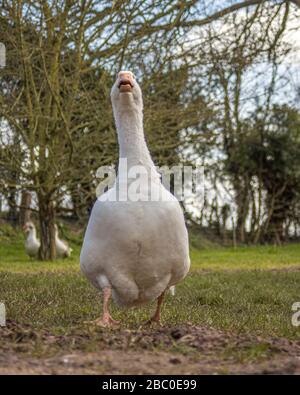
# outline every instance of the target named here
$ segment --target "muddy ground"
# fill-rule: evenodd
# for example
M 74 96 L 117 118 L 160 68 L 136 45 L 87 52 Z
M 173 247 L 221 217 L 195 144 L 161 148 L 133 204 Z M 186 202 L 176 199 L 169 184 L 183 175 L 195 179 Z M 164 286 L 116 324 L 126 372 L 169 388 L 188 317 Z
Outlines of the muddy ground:
M 68 334 L 52 334 L 45 330 L 35 330 L 29 326 L 20 325 L 15 322 L 8 322 L 7 327 L 0 329 L 0 374 L 244 374 L 300 374 L 300 341 L 291 341 L 281 338 L 266 338 L 255 336 L 241 335 L 220 331 L 212 328 L 192 325 L 184 325 L 173 328 L 168 327 L 106 330 L 101 328 L 78 328 Z

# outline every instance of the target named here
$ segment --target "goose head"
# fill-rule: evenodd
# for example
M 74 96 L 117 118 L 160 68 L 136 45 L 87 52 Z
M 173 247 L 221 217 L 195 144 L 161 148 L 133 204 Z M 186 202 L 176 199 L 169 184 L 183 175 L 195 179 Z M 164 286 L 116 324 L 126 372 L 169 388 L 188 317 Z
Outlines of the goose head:
M 36 234 L 36 230 L 35 225 L 31 222 L 26 222 L 23 227 L 23 230 L 26 236 L 30 235 L 30 234 L 34 235 Z
M 142 92 L 140 87 L 134 75 L 131 71 L 120 71 L 117 76 L 116 80 L 111 90 L 111 99 L 114 112 L 122 111 L 122 109 L 127 110 L 142 110 L 143 108 Z

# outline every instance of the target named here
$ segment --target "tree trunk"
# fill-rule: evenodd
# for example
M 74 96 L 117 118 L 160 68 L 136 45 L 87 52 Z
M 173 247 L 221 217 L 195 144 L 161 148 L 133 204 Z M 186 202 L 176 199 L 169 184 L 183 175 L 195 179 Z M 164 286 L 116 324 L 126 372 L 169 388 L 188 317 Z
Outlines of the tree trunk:
M 9 187 L 8 190 L 8 194 L 7 198 L 9 209 L 7 218 L 11 225 L 15 227 L 17 225 L 18 219 L 18 215 L 16 199 L 16 188 L 14 187 Z
M 233 243 L 233 247 L 235 250 L 237 246 L 236 233 L 236 227 L 234 217 L 232 217 L 232 227 Z
M 55 259 L 56 255 L 55 236 L 55 231 L 54 227 L 55 221 L 55 217 L 53 201 L 47 197 L 43 195 L 38 195 L 39 207 L 40 236 L 41 242 L 40 253 L 39 255 L 41 260 L 51 260 Z
M 296 6 L 300 7 L 300 0 L 292 0 L 290 1 L 296 5 Z
M 20 211 L 20 218 L 19 218 L 21 227 L 22 225 L 23 227 L 25 223 L 30 221 L 31 213 L 30 207 L 31 205 L 32 197 L 30 192 L 25 190 L 25 191 L 22 192 L 21 204 Z
M 249 191 L 247 183 L 238 180 L 234 182 L 234 187 L 236 196 L 235 199 L 237 207 L 237 214 L 236 231 L 237 241 L 241 243 L 246 243 L 246 221 L 249 209 Z
M 279 213 L 275 211 L 269 222 L 269 226 L 267 231 L 267 235 L 272 242 L 276 245 L 282 245 L 282 244 L 284 240 L 284 232 L 283 227 L 284 219 L 282 213 Z

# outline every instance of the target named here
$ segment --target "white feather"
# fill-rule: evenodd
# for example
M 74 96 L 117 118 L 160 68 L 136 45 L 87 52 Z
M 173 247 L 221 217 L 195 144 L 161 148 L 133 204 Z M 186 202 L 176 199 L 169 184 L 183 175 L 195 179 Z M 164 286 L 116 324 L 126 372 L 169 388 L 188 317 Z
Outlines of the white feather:
M 142 183 L 139 191 L 140 201 L 110 201 L 113 196 L 118 195 L 122 186 L 122 178 L 127 176 L 119 164 L 119 172 L 115 185 L 97 200 L 92 210 L 85 236 L 80 257 L 81 270 L 96 287 L 102 288 L 110 283 L 114 300 L 120 305 L 128 307 L 142 304 L 158 298 L 164 291 L 184 278 L 190 267 L 188 236 L 181 207 L 176 198 L 161 184 L 160 179 L 145 142 L 143 130 L 142 101 L 142 95 L 138 85 L 135 80 L 132 93 L 126 93 L 120 94 L 116 84 L 112 89 L 112 101 L 117 130 L 120 149 L 120 158 L 127 158 L 128 172 L 134 165 L 142 165 L 148 172 L 152 174 L 149 187 L 148 183 Z M 152 195 L 160 196 L 159 201 L 144 201 L 149 198 L 150 188 Z M 132 180 L 125 192 L 135 185 Z
M 25 249 L 26 253 L 31 257 L 33 258 L 37 258 L 38 256 L 39 251 L 40 247 L 40 242 L 37 238 L 36 233 L 36 229 L 33 223 L 31 222 L 27 222 L 24 226 L 24 231 L 26 232 Z

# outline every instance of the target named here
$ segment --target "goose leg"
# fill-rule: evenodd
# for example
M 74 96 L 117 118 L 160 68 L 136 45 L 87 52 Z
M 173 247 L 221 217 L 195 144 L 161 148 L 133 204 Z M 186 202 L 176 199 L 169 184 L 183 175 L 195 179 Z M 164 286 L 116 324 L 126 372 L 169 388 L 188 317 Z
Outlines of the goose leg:
M 147 324 L 155 323 L 160 325 L 161 323 L 161 309 L 165 293 L 165 291 L 158 297 L 157 301 L 157 305 L 156 310 L 154 314 L 146 323 Z
M 104 327 L 108 327 L 119 324 L 119 321 L 114 320 L 111 316 L 109 310 L 109 301 L 111 297 L 111 289 L 110 287 L 106 287 L 104 288 L 103 289 L 103 310 L 102 317 L 90 322 L 89 323 Z

